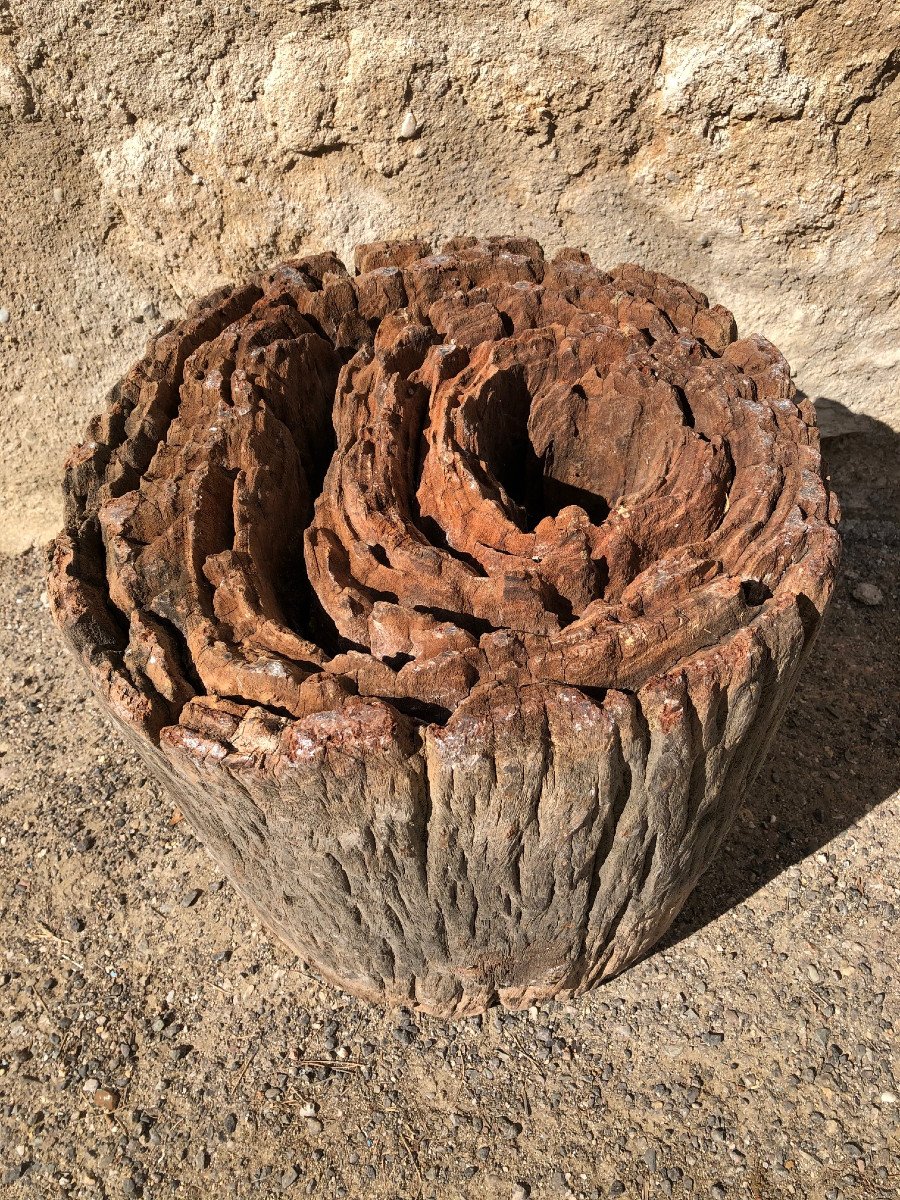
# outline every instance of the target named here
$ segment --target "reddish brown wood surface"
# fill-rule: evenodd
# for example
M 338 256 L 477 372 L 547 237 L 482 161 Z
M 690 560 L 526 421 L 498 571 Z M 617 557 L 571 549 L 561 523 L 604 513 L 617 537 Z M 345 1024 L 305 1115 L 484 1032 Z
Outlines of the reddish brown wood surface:
M 68 464 L 66 529 L 53 545 L 50 588 L 55 615 L 112 713 L 171 787 L 210 850 L 274 929 L 329 977 L 366 996 L 452 1014 L 580 991 L 631 962 L 666 929 L 721 839 L 770 738 L 830 594 L 837 563 L 836 507 L 823 479 L 811 404 L 797 401 L 785 359 L 762 337 L 737 340 L 732 315 L 684 284 L 629 264 L 605 274 L 574 250 L 548 261 L 529 239 L 456 239 L 437 254 L 418 241 L 359 247 L 355 275 L 329 254 L 288 262 L 246 285 L 216 293 L 152 342 Z

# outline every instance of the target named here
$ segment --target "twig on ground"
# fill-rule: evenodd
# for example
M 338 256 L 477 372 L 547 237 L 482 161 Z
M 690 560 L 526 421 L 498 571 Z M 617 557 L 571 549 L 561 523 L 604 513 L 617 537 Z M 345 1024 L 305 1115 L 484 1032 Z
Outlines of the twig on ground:
M 252 1048 L 251 1053 L 245 1061 L 239 1072 L 229 1093 L 229 1096 L 233 1096 L 244 1077 L 249 1067 L 257 1055 L 259 1048 L 258 1044 Z

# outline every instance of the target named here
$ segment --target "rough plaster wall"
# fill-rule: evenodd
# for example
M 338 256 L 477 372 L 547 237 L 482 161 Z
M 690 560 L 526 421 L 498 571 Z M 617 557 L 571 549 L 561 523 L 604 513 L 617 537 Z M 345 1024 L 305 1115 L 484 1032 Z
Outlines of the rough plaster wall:
M 111 383 L 138 353 L 157 319 L 180 314 L 189 298 L 286 254 L 388 236 L 522 231 L 540 238 L 550 251 L 565 243 L 584 247 L 603 265 L 631 258 L 689 280 L 734 309 L 743 330 L 761 330 L 785 349 L 801 388 L 898 426 L 898 137 L 900 133 L 897 28 L 891 5 L 866 0 L 722 3 L 465 0 L 409 6 L 352 0 L 204 4 L 187 0 L 0 0 L 0 383 L 2 506 L 0 548 L 15 549 L 53 533 L 59 520 L 57 484 L 62 456 Z

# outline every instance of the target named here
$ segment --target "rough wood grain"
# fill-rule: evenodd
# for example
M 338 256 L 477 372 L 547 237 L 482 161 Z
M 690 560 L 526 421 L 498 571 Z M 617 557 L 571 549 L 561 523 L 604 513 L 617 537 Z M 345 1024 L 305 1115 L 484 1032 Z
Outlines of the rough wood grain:
M 67 525 L 51 550 L 50 592 L 55 616 L 110 711 L 154 770 L 168 782 L 209 850 L 273 929 L 328 978 L 365 997 L 455 1016 L 581 992 L 633 962 L 664 933 L 720 843 L 774 732 L 833 586 L 839 547 L 810 404 L 796 401 L 786 362 L 764 338 L 737 339 L 732 315 L 684 284 L 629 264 L 604 274 L 573 250 L 548 261 L 530 239 L 457 239 L 435 255 L 421 241 L 360 246 L 353 275 L 330 253 L 288 262 L 242 287 L 221 290 L 151 342 L 67 465 Z

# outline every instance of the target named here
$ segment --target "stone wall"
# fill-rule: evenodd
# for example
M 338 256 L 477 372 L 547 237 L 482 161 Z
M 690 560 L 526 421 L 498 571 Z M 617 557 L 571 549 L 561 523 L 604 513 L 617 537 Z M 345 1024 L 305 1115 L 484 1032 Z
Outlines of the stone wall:
M 402 5 L 354 0 L 193 3 L 188 0 L 0 0 L 0 197 L 4 226 L 0 263 L 1 547 L 12 551 L 54 533 L 59 521 L 58 477 L 66 448 L 161 318 L 179 315 L 191 298 L 270 261 L 303 250 L 333 247 L 346 256 L 360 239 L 519 231 L 539 238 L 548 250 L 577 244 L 604 266 L 631 259 L 685 278 L 734 310 L 742 330 L 763 332 L 787 353 L 800 388 L 900 428 L 896 145 L 900 131 L 898 28 L 890 5 L 866 0 L 714 3 L 467 0 Z

